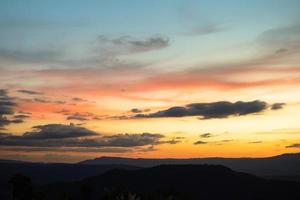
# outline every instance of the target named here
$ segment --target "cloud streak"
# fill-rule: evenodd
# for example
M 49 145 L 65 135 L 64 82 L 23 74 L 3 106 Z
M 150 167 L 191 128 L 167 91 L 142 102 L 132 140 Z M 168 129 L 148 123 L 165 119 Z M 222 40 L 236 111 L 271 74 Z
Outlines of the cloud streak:
M 0 130 L 5 130 L 5 128 L 4 127 L 9 125 L 12 124 L 22 123 L 24 120 L 24 119 L 29 117 L 30 116 L 20 115 L 14 115 L 14 110 L 17 105 L 14 98 L 8 96 L 8 91 L 6 90 L 0 89 Z
M 22 89 L 24 90 L 17 90 L 17 92 L 31 95 L 41 95 L 44 93 L 40 92 L 39 92 L 31 90 L 26 90 Z
M 100 53 L 105 53 L 113 55 L 131 54 L 140 53 L 166 48 L 169 44 L 169 40 L 167 37 L 159 36 L 154 36 L 147 38 L 143 39 L 139 39 L 131 36 L 123 36 L 115 38 L 112 38 L 102 35 L 98 37 L 98 49 Z
M 300 148 L 300 143 L 296 143 L 286 146 L 286 148 Z

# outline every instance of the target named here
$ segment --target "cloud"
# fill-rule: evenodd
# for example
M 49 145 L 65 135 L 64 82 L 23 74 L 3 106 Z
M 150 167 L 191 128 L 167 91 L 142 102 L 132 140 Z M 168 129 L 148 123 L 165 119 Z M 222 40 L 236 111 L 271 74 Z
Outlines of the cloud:
M 136 146 L 155 145 L 168 143 L 171 144 L 175 144 L 179 142 L 178 140 L 170 140 L 164 141 L 160 140 L 165 137 L 164 136 L 160 134 L 143 133 L 141 134 L 119 134 L 111 136 L 108 136 L 104 138 L 104 144 L 107 146 L 121 146 L 125 147 Z
M 46 47 L 45 48 L 37 50 L 28 49 L 21 49 L 23 50 L 17 49 L 12 49 L 4 48 L 0 49 L 0 57 L 4 60 L 33 63 L 52 62 L 57 62 L 61 59 L 63 54 L 62 48 L 58 49 L 54 49 Z
M 228 140 L 222 140 L 217 142 L 225 143 L 228 142 L 232 142 L 234 140 L 230 139 L 226 139 Z
M 135 108 L 131 109 L 131 112 L 134 113 L 139 113 L 143 112 L 143 111 L 137 108 Z
M 87 112 L 79 113 L 81 112 L 72 112 L 68 110 L 63 109 L 63 110 L 58 111 L 57 113 L 63 114 L 63 115 L 67 116 L 66 119 L 69 120 L 76 120 L 80 121 L 93 120 L 101 120 L 106 117 L 104 116 L 98 115 L 93 113 Z
M 207 144 L 207 142 L 199 140 L 199 141 L 194 142 L 194 146 L 195 145 Z
M 130 112 L 135 113 L 149 112 L 151 110 L 149 109 L 142 109 L 134 108 L 130 110 Z
M 44 103 L 51 103 L 51 101 L 49 100 L 39 98 L 35 98 L 34 100 L 35 102 Z
M 205 24 L 207 25 L 197 26 L 196 26 L 191 29 L 184 34 L 188 35 L 193 36 L 198 36 L 207 35 L 223 31 L 225 30 L 225 28 L 219 25 L 213 24 Z
M 7 91 L 2 89 L 0 89 L 0 116 L 3 115 L 8 115 L 13 113 L 13 109 L 16 105 L 16 104 L 13 98 L 8 96 Z
M 278 49 L 274 52 L 277 54 L 279 54 L 284 53 L 288 51 L 289 50 L 285 48 L 281 48 L 279 49 Z
M 100 53 L 104 53 L 109 54 L 114 56 L 130 54 L 141 53 L 166 48 L 169 44 L 169 40 L 167 37 L 159 36 L 154 36 L 144 39 L 140 39 L 130 36 L 123 36 L 115 38 L 112 38 L 102 35 L 98 37 L 98 49 Z
M 205 134 L 201 134 L 200 137 L 203 138 L 209 138 L 214 136 L 210 133 L 203 133 Z
M 240 116 L 245 115 L 262 112 L 268 108 L 268 104 L 263 101 L 256 100 L 248 102 L 238 101 L 234 103 L 226 101 L 222 101 L 210 103 L 197 103 L 189 104 L 185 106 L 180 106 L 172 107 L 168 109 L 148 114 L 138 114 L 134 115 L 134 118 L 150 118 L 173 117 L 181 117 L 194 116 L 198 116 L 202 119 L 222 118 L 226 118 L 230 116 Z
M 300 29 L 300 24 L 298 23 L 299 24 L 294 24 L 289 26 L 277 28 L 270 29 L 264 32 L 260 35 L 259 40 L 260 41 L 262 45 L 264 45 L 269 48 L 277 48 L 276 51 L 277 55 L 279 53 L 289 53 L 287 54 L 299 52 L 300 48 L 299 42 L 300 40 L 300 35 L 299 37 Z
M 41 125 L 32 127 L 36 130 L 30 132 L 26 132 L 22 137 L 30 139 L 41 139 L 39 140 L 48 139 L 53 139 L 72 138 L 83 137 L 99 135 L 95 132 L 87 129 L 83 127 L 73 126 L 75 125 L 52 124 L 48 124 L 46 125 Z
M 19 115 L 15 115 L 14 118 L 17 119 L 23 119 L 30 118 L 30 116 L 29 115 L 21 114 L 17 114 Z
M 85 121 L 89 119 L 87 118 L 83 115 L 82 115 L 79 113 L 75 113 L 75 114 L 67 116 L 66 120 L 67 119 L 68 120 L 72 120 Z
M 0 89 L 0 126 L 1 130 L 5 130 L 5 128 L 4 127 L 10 124 L 15 123 L 22 123 L 24 118 L 19 115 L 14 116 L 14 108 L 18 105 L 15 103 L 15 99 L 9 96 L 7 90 Z
M 6 118 L 8 117 L 0 116 L 0 128 L 1 128 L 0 130 L 5 130 L 5 128 L 2 128 L 10 124 L 15 124 L 22 123 L 25 121 L 22 119 L 17 118 L 13 119 L 15 118 L 11 119 Z
M 275 110 L 282 109 L 284 105 L 285 106 L 287 104 L 284 103 L 276 103 L 272 105 L 271 108 L 273 110 Z
M 300 148 L 300 143 L 297 143 L 293 144 L 286 146 L 286 148 Z
M 107 136 L 102 136 L 95 132 L 82 127 L 79 127 L 74 125 L 48 124 L 49 125 L 44 125 L 32 127 L 36 130 L 29 132 L 27 132 L 20 136 L 9 134 L 4 134 L 4 133 L 0 135 L 0 146 L 16 146 L 29 147 L 68 147 L 87 147 L 91 148 L 114 147 L 138 147 L 150 145 L 171 144 L 176 144 L 181 141 L 177 139 L 166 140 L 164 136 L 160 134 L 145 133 L 139 134 L 119 134 Z
M 249 142 L 249 144 L 259 144 L 264 142 L 261 141 L 251 141 L 253 142 Z
M 66 101 L 62 100 L 54 100 L 47 98 L 46 98 L 42 97 L 44 98 L 40 98 L 26 99 L 18 99 L 26 102 L 33 102 L 45 104 L 66 104 Z
M 72 101 L 79 102 L 87 102 L 88 100 L 77 97 L 74 97 L 73 96 Z
M 44 93 L 30 90 L 17 90 L 17 92 L 22 93 L 28 94 L 31 95 L 41 95 Z

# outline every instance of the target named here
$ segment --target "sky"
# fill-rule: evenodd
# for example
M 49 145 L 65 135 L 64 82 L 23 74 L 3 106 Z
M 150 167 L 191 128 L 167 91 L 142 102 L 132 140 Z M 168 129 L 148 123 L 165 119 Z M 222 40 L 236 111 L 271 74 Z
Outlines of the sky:
M 228 0 L 224 1 L 210 0 L 133 0 L 129 1 L 105 0 L 26 0 L 0 0 L 0 158 L 44 162 L 74 162 L 102 156 L 156 158 L 229 157 L 263 157 L 300 151 L 300 2 L 296 0 Z

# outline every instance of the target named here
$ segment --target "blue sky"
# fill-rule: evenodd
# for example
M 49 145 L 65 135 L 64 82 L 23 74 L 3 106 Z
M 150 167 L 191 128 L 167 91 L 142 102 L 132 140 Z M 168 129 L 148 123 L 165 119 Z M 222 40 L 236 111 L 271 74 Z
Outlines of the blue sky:
M 299 15 L 298 8 L 300 5 L 299 1 L 270 0 L 258 1 L 232 1 L 149 1 L 70 1 L 38 1 L 30 0 L 26 1 L 8 0 L 10 1 L 1 0 L 0 13 L 0 21 L 1 31 L 0 38 L 2 46 L 9 48 L 20 47 L 27 48 L 42 47 L 39 45 L 49 45 L 55 40 L 61 43 L 74 42 L 81 42 L 92 41 L 95 36 L 104 34 L 111 35 L 147 35 L 160 34 L 165 35 L 175 40 L 179 37 L 185 37 L 185 40 L 197 40 L 198 38 L 189 37 L 184 33 L 189 33 L 198 28 L 203 28 L 215 26 L 220 29 L 228 30 L 228 34 L 221 35 L 217 40 L 228 39 L 233 42 L 237 40 L 249 40 L 254 39 L 262 32 L 271 28 L 286 26 L 297 22 Z

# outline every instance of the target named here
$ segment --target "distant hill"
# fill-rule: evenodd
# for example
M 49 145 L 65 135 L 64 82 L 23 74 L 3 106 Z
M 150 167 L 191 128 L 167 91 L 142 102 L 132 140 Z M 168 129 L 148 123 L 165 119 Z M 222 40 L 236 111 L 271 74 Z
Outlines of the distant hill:
M 41 187 L 40 191 L 46 199 L 72 199 L 77 200 L 81 199 L 92 200 L 126 199 L 155 200 L 164 200 L 168 199 L 185 200 L 217 200 L 222 199 L 229 200 L 259 200 L 268 199 L 273 200 L 278 199 L 293 200 L 300 199 L 300 183 L 285 181 L 274 181 L 256 177 L 245 173 L 236 172 L 228 168 L 222 166 L 206 165 L 166 165 L 136 170 L 112 170 L 101 175 L 84 179 L 85 180 L 69 183 L 53 184 Z M 134 196 L 139 198 L 133 198 Z
M 92 165 L 105 164 L 119 164 L 136 166 L 141 167 L 151 167 L 159 165 L 168 164 L 176 165 L 183 164 L 204 164 L 223 165 L 232 169 L 238 171 L 254 174 L 260 176 L 280 178 L 289 179 L 293 179 L 296 177 L 300 177 L 300 152 L 295 154 L 285 154 L 277 156 L 264 158 L 221 158 L 217 157 L 211 158 L 201 158 L 179 159 L 145 159 L 141 158 L 137 159 L 130 158 L 112 157 L 102 157 L 84 161 L 80 162 L 80 164 Z

